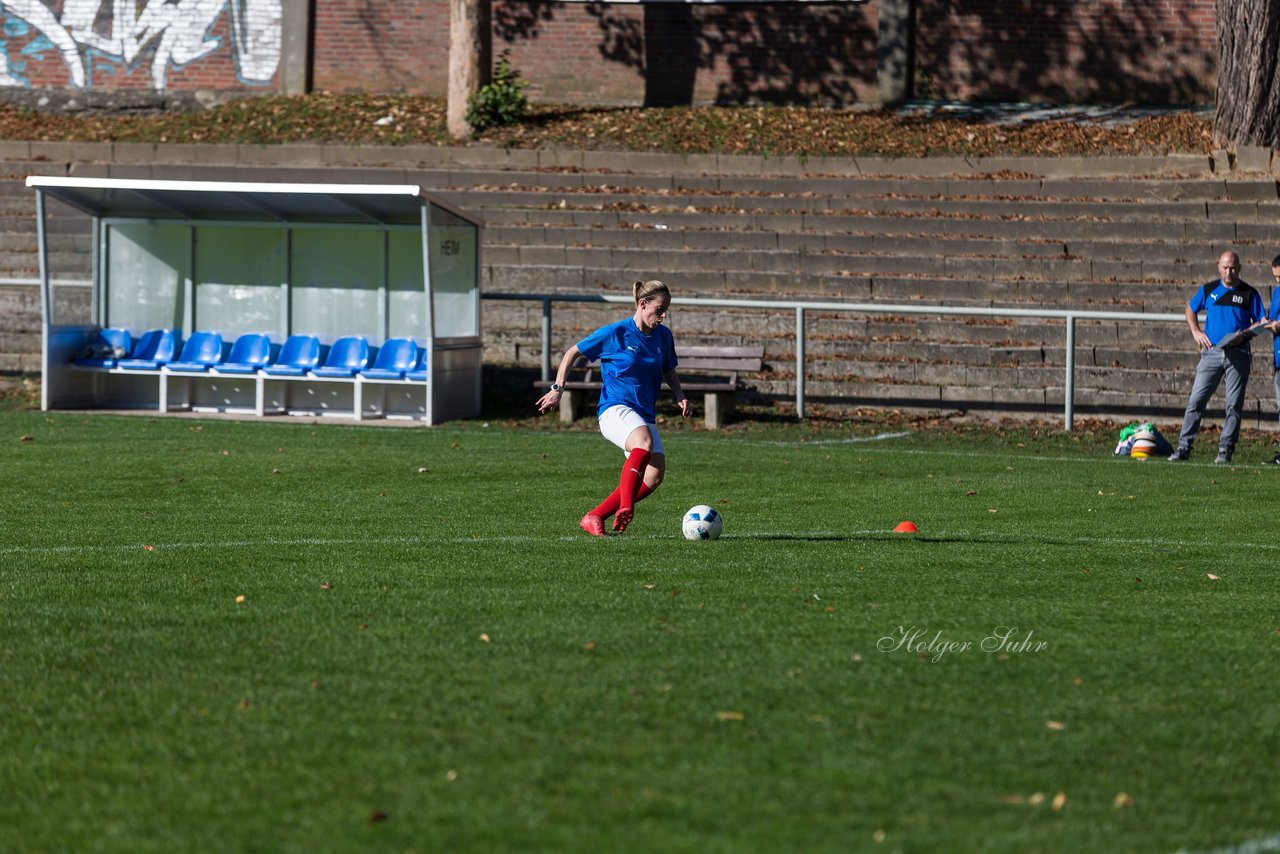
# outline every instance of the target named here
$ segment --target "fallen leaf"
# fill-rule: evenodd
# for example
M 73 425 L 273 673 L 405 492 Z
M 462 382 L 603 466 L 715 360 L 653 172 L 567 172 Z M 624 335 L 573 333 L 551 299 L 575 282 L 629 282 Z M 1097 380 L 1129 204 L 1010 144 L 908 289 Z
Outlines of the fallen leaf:
M 965 497 L 966 496 L 976 496 L 976 493 L 977 494 L 975 490 L 968 490 L 964 492 Z
M 739 721 L 744 720 L 744 715 L 742 712 L 734 711 L 720 711 L 717 715 L 718 719 L 724 721 Z
M 1056 731 L 1062 731 L 1067 728 L 1065 723 L 1054 720 L 1049 720 L 1046 724 L 1048 729 Z
M 386 813 L 379 811 L 375 811 L 366 816 L 366 823 L 371 824 L 375 824 L 384 822 L 388 819 L 388 815 Z
M 1028 797 L 1027 803 L 1032 806 L 1037 806 L 1043 803 L 1045 799 L 1043 792 L 1037 792 Z
M 1067 797 L 1064 792 L 1060 791 L 1054 797 L 1051 806 L 1054 811 L 1060 811 L 1065 805 L 1067 801 Z
M 656 589 L 657 585 L 652 583 L 648 583 L 643 585 L 643 590 L 652 590 Z
M 1025 803 L 1026 799 L 1023 795 L 1017 794 L 1008 795 L 1002 796 L 1001 801 L 1008 804 L 1020 805 Z
M 485 643 L 490 643 L 492 638 L 486 633 L 481 633 L 479 636 L 479 640 Z
M 583 646 L 584 649 L 589 650 L 594 650 L 596 647 L 596 643 L 593 641 L 587 641 Z
M 238 706 L 241 710 L 250 708 L 251 704 L 250 700 L 248 698 L 244 698 L 238 702 Z
M 147 551 L 152 551 L 154 550 L 154 546 L 152 545 L 144 545 L 143 548 Z
M 1216 575 L 1211 573 L 1207 573 L 1207 578 L 1214 581 L 1219 581 L 1220 577 Z
M 20 442 L 30 442 L 34 441 L 34 436 L 30 435 L 22 435 L 19 439 Z
M 328 581 L 320 583 L 320 589 L 325 590 L 329 590 L 333 588 L 333 583 Z
M 1113 801 L 1114 808 L 1118 809 L 1130 807 L 1134 805 L 1134 798 L 1125 792 L 1120 792 L 1115 797 Z
M 243 595 L 237 595 L 235 599 L 235 604 L 242 604 L 246 601 L 246 597 Z
M 446 781 L 453 782 L 457 780 L 459 776 L 457 770 L 451 769 L 446 772 Z

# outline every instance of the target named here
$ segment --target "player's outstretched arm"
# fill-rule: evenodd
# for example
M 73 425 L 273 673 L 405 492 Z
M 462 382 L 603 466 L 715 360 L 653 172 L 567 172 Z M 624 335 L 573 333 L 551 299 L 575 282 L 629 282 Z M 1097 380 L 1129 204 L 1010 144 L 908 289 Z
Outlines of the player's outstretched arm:
M 570 368 L 580 353 L 575 343 L 566 351 L 558 368 L 556 376 L 553 382 L 553 388 L 540 397 L 536 404 L 541 414 L 558 404 L 561 396 L 560 389 L 566 382 Z
M 672 390 L 683 417 L 688 417 L 692 415 L 692 405 L 688 400 L 682 389 L 679 377 L 675 369 L 671 369 L 663 373 L 668 387 Z

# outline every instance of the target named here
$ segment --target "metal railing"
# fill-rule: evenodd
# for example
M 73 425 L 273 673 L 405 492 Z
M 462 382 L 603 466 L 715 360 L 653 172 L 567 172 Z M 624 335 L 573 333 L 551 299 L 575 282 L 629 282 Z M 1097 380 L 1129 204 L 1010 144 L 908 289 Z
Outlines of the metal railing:
M 1021 308 L 963 307 L 905 304 L 819 302 L 792 300 L 740 299 L 682 297 L 675 302 L 682 305 L 745 309 L 793 310 L 795 315 L 795 405 L 798 419 L 805 417 L 805 369 L 806 313 L 811 312 L 844 312 L 887 315 L 916 315 L 1038 319 L 1065 321 L 1064 429 L 1069 433 L 1073 428 L 1076 321 L 1185 322 L 1185 314 Z M 516 301 L 539 301 L 542 305 L 541 333 L 542 343 L 542 379 L 549 382 L 553 375 L 551 342 L 552 338 L 552 305 L 557 302 L 633 304 L 632 298 L 624 295 L 593 295 L 482 293 L 482 299 Z
M 1069 432 L 1073 429 L 1076 321 L 1185 322 L 1185 314 L 1029 308 L 959 307 L 913 304 L 820 302 L 797 300 L 736 299 L 695 297 L 681 297 L 677 302 L 681 305 L 744 309 L 791 310 L 795 316 L 795 399 L 797 418 L 803 418 L 805 413 L 805 385 L 806 313 L 811 312 L 844 312 L 884 315 L 923 315 L 939 317 L 954 316 L 1063 320 L 1065 329 L 1064 429 Z M 552 362 L 552 307 L 555 302 L 633 304 L 632 297 L 623 295 L 524 294 L 497 292 L 480 294 L 482 299 L 508 301 L 535 301 L 541 303 L 542 380 L 551 381 L 554 369 Z M 0 278 L 0 285 L 36 285 L 39 281 L 31 279 Z M 55 285 L 87 286 L 88 282 L 73 280 L 54 280 Z

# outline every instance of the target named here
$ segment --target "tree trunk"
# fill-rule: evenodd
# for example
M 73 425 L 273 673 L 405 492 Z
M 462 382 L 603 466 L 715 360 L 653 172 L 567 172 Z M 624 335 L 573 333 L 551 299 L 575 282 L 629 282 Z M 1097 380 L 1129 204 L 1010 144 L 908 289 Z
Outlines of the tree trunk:
M 460 140 L 470 137 L 472 129 L 466 118 L 469 97 L 492 80 L 492 45 L 491 0 L 450 0 L 450 34 L 447 102 L 447 130 L 453 138 Z
M 1216 20 L 1219 60 L 1214 136 L 1217 144 L 1227 146 L 1250 145 L 1280 148 L 1280 0 L 1217 0 Z

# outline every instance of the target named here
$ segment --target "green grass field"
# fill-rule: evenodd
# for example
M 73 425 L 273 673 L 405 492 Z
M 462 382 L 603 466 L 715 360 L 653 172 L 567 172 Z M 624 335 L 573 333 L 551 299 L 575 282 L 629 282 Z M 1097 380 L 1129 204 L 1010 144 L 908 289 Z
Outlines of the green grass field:
M 1073 437 L 1042 429 L 932 429 L 918 425 L 739 426 L 718 435 L 671 424 L 668 480 L 625 535 L 601 540 L 579 533 L 576 519 L 610 489 L 622 456 L 592 431 L 471 422 L 419 429 L 0 412 L 5 474 L 0 490 L 0 846 L 5 851 L 1082 851 L 1274 850 L 1280 839 L 1275 794 L 1280 783 L 1280 599 L 1275 591 L 1280 470 L 1210 465 L 1212 439 L 1188 465 L 1112 459 L 1110 431 Z M 687 543 L 678 532 L 683 509 L 703 501 L 723 509 L 726 531 L 717 542 Z M 1257 439 L 1237 459 L 1262 461 L 1273 453 Z M 921 533 L 891 533 L 908 518 Z

